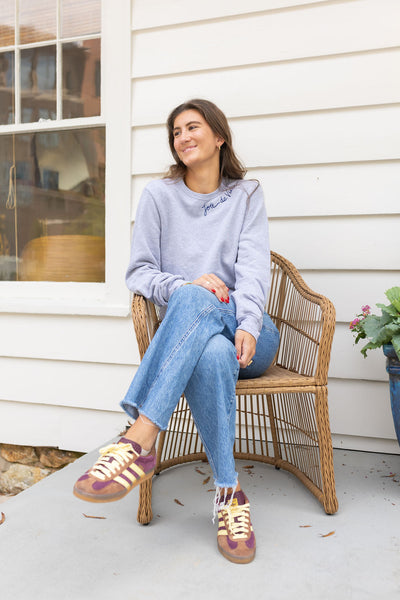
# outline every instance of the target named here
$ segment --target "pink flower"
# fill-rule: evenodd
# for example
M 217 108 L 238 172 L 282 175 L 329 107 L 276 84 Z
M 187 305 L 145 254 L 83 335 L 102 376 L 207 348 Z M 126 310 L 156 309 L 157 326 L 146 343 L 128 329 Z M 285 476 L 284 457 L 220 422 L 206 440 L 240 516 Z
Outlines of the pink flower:
M 364 305 L 366 306 L 362 306 L 361 309 L 364 315 L 368 315 L 370 313 L 371 307 L 368 305 Z
M 357 326 L 360 321 L 360 319 L 359 318 L 355 318 L 350 324 L 349 328 L 352 330 L 353 329 Z

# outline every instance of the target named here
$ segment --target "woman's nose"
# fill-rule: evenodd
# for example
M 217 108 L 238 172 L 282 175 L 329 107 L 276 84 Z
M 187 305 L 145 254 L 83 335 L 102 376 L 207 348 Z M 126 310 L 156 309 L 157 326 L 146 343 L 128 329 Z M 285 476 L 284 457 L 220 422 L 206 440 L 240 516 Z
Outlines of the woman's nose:
M 184 141 L 186 141 L 190 139 L 190 131 L 185 129 L 182 131 L 181 138 Z

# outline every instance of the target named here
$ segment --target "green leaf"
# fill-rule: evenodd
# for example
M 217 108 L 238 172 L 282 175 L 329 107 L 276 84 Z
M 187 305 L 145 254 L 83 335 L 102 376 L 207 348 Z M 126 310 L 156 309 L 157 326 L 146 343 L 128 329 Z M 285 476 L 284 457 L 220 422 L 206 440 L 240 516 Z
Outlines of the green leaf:
M 400 311 L 400 287 L 393 287 L 391 288 L 385 292 L 386 296 L 391 304 L 396 308 L 399 313 Z
M 398 329 L 397 325 L 389 324 L 382 328 L 372 341 L 380 345 L 386 344 L 391 342 L 392 338 L 396 333 L 400 333 Z
M 392 338 L 392 343 L 395 351 L 399 360 L 400 360 L 400 333 L 395 335 Z
M 382 304 L 377 303 L 376 306 L 382 310 L 382 313 L 386 313 L 392 316 L 393 317 L 400 317 L 400 314 L 393 304 L 391 304 L 388 306 L 386 306 Z
M 365 319 L 363 323 L 363 327 L 367 337 L 374 338 L 378 335 L 381 330 L 384 323 L 382 323 L 382 318 L 374 315 L 370 315 Z
M 372 341 L 367 344 L 361 349 L 361 353 L 363 354 L 364 358 L 367 356 L 367 351 L 371 349 L 375 349 L 381 346 L 381 344 L 373 343 Z

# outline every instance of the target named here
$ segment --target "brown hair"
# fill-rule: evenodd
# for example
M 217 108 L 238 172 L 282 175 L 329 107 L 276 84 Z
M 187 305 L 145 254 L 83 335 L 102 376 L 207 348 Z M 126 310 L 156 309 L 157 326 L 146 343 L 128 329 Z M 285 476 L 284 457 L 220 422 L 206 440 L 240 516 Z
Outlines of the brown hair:
M 177 179 L 184 178 L 187 167 L 179 158 L 174 147 L 174 123 L 177 116 L 187 110 L 196 110 L 201 114 L 212 130 L 214 134 L 220 136 L 224 141 L 220 149 L 220 181 L 223 177 L 236 180 L 243 179 L 246 173 L 246 169 L 234 152 L 232 145 L 232 134 L 228 122 L 224 113 L 213 103 L 204 99 L 192 99 L 176 107 L 170 114 L 167 120 L 167 124 L 169 144 L 171 152 L 176 162 L 171 165 L 165 176 L 167 178 Z

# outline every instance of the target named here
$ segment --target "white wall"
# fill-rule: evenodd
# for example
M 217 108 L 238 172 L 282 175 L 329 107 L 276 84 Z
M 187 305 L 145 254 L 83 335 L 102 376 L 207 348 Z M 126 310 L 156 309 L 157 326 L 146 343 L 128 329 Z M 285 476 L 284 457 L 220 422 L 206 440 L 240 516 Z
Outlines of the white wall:
M 308 2 L 261 0 L 246 1 L 133 0 L 132 21 L 132 219 L 145 182 L 163 172 L 170 163 L 164 123 L 171 108 L 191 97 L 205 97 L 217 103 L 229 117 L 238 153 L 249 168 L 249 176 L 260 178 L 264 186 L 273 248 L 296 264 L 311 287 L 333 299 L 337 310 L 337 325 L 331 363 L 329 393 L 332 432 L 336 446 L 398 452 L 390 410 L 388 385 L 383 355 L 377 350 L 365 361 L 353 344 L 348 325 L 362 304 L 384 301 L 384 290 L 399 283 L 400 253 L 400 101 L 400 3 L 396 0 L 359 0 Z
M 117 237 L 107 268 L 112 275 L 127 261 L 129 221 L 125 229 L 119 225 L 132 185 L 132 222 L 140 194 L 146 182 L 163 172 L 170 162 L 164 124 L 169 111 L 183 100 L 198 96 L 208 98 L 220 105 L 230 119 L 238 152 L 249 168 L 249 176 L 261 179 L 265 190 L 273 248 L 298 265 L 309 285 L 333 299 L 337 309 L 337 326 L 331 363 L 329 392 L 332 429 L 336 446 L 398 452 L 389 406 L 389 393 L 383 358 L 377 350 L 365 361 L 354 347 L 347 325 L 362 304 L 384 301 L 383 291 L 399 282 L 400 107 L 400 3 L 396 0 L 335 0 L 325 1 L 285 0 L 118 0 L 118 10 L 106 1 L 108 31 L 115 30 L 102 49 L 119 44 L 123 50 L 119 61 L 106 52 L 105 106 L 108 142 L 108 239 Z M 115 308 L 87 303 L 79 309 L 63 309 L 49 296 L 47 306 L 19 308 L 18 297 L 0 315 L 0 442 L 51 446 L 86 451 L 118 434 L 127 419 L 118 406 L 139 361 L 126 299 Z M 116 34 L 114 20 L 117 12 L 132 19 L 121 18 Z M 131 148 L 125 141 L 125 132 L 131 133 Z M 116 82 L 124 92 L 115 97 Z M 121 167 L 128 158 L 132 169 Z M 76 290 L 64 292 L 76 297 Z

